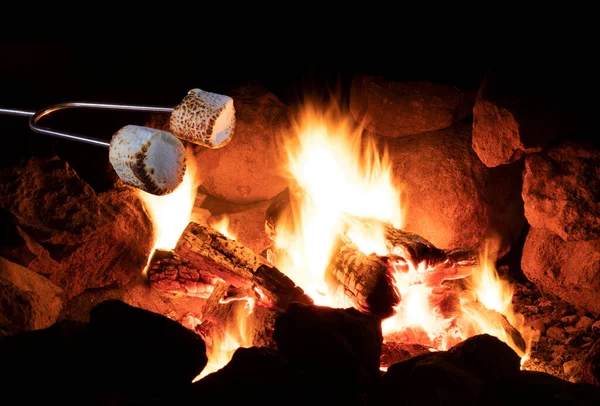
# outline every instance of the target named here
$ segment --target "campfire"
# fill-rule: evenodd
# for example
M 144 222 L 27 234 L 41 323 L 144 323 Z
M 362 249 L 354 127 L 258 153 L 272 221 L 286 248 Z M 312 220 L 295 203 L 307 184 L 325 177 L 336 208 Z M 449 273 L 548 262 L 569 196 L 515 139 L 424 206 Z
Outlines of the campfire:
M 600 333 L 596 199 L 598 153 L 563 135 L 543 142 L 529 133 L 528 98 L 510 105 L 508 91 L 494 75 L 486 75 L 477 92 L 426 82 L 401 82 L 355 74 L 348 99 L 288 106 L 264 88 L 248 85 L 223 95 L 194 88 L 172 112 L 149 116 L 142 127 L 130 123 L 116 134 L 102 183 L 90 183 L 64 159 L 35 157 L 0 171 L 0 218 L 7 233 L 0 248 L 0 351 L 6 393 L 38 401 L 94 399 L 99 404 L 164 403 L 359 404 L 417 404 L 541 402 L 571 401 L 578 404 L 600 400 Z M 22 382 L 36 382 L 37 389 L 24 394 L 16 390 Z M 168 145 L 170 160 L 159 159 Z
M 323 109 L 310 105 L 305 107 L 294 124 L 292 134 L 283 134 L 290 188 L 270 206 L 266 226 L 273 245 L 261 253 L 255 253 L 235 240 L 235 235 L 227 228 L 227 216 L 210 226 L 190 222 L 198 184 L 194 179 L 195 167 L 190 167 L 181 186 L 170 195 L 156 196 L 140 191 L 140 196 L 152 219 L 156 235 L 148 273 L 151 286 L 162 291 L 202 297 L 208 300 L 201 317 L 189 326 L 200 333 L 207 343 L 209 360 L 199 379 L 225 366 L 239 347 L 250 347 L 268 338 L 276 312 L 284 311 L 292 301 L 336 308 L 354 308 L 380 318 L 384 337 L 382 370 L 387 370 L 399 346 L 419 348 L 423 351 L 444 351 L 476 334 L 489 334 L 508 344 L 526 362 L 532 338 L 524 328 L 523 318 L 512 310 L 512 285 L 498 277 L 493 250 L 489 249 L 490 241 L 479 252 L 457 249 L 445 252 L 418 235 L 403 230 L 402 184 L 394 184 L 387 150 L 363 135 L 363 128 L 335 108 Z M 193 153 L 189 151 L 188 162 L 193 162 Z

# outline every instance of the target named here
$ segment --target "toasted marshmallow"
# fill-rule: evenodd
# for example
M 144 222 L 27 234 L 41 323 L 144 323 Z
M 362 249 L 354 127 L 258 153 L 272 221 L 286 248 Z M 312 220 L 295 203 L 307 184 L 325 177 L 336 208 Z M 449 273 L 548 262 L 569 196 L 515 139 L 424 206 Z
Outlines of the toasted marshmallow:
M 179 105 L 173 109 L 170 120 L 170 128 L 174 135 L 184 140 L 210 148 L 221 148 L 229 142 L 234 132 L 235 126 L 235 112 L 233 100 L 231 97 L 196 89 L 192 89 Z
M 128 185 L 138 188 L 155 195 L 162 195 L 170 193 L 177 188 L 182 181 L 186 170 L 186 160 L 185 149 L 181 141 L 171 133 L 146 127 L 131 125 L 127 125 L 119 130 L 112 138 L 109 151 L 109 158 L 112 165 L 121 180 Z

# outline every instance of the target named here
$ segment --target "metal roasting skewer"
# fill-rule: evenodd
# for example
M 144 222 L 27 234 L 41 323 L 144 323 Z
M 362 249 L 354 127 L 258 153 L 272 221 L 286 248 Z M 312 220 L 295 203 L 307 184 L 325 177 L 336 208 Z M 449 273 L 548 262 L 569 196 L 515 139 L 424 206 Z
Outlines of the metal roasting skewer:
M 154 112 L 171 113 L 173 108 L 167 107 L 145 106 L 102 103 L 74 102 L 65 102 L 63 103 L 55 104 L 34 112 L 24 110 L 0 108 L 0 115 L 7 115 L 29 117 L 29 126 L 31 130 L 38 133 L 62 138 L 108 148 L 110 147 L 110 141 L 83 135 L 75 134 L 70 132 L 55 130 L 49 127 L 39 125 L 38 121 L 42 118 L 60 110 L 71 109 L 91 109 L 108 110 L 131 111 Z

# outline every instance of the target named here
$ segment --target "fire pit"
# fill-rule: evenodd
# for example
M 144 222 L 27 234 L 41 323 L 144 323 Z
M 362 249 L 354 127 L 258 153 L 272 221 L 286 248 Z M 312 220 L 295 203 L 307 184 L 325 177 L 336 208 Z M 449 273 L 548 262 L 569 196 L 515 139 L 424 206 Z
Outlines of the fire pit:
M 600 153 L 558 127 L 550 140 L 530 139 L 529 125 L 545 102 L 532 90 L 497 72 L 485 75 L 479 89 L 464 90 L 431 82 L 395 81 L 355 73 L 349 88 L 349 100 L 306 101 L 300 106 L 289 107 L 264 88 L 252 84 L 226 93 L 234 100 L 236 127 L 230 143 L 217 150 L 187 144 L 187 170 L 179 187 L 162 197 L 125 186 L 106 165 L 104 187 L 92 187 L 63 158 L 32 157 L 4 168 L 0 175 L 0 205 L 5 236 L 0 247 L 0 349 L 7 397 L 36 374 L 44 378 L 39 390 L 25 397 L 75 400 L 84 392 L 100 404 L 192 401 L 355 404 L 486 402 L 504 403 L 517 396 L 524 400 L 593 404 L 600 400 L 600 327 L 595 219 L 597 174 L 593 169 Z M 168 114 L 148 116 L 145 126 L 170 132 Z M 568 124 L 570 115 L 554 119 Z

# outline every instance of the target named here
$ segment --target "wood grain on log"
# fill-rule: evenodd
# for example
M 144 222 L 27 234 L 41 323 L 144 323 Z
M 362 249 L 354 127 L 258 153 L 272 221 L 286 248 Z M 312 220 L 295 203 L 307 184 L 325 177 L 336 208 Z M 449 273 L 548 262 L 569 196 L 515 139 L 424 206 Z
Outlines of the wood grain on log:
M 211 295 L 218 278 L 203 270 L 197 268 L 173 252 L 164 250 L 156 250 L 152 257 L 148 271 L 148 278 L 152 287 L 158 290 L 171 293 L 181 293 L 192 296 L 207 298 Z
M 333 254 L 325 273 L 325 280 L 331 288 L 335 289 L 342 287 L 347 298 L 349 298 L 357 309 L 370 313 L 380 318 L 386 318 L 394 314 L 394 308 L 400 301 L 400 295 L 395 286 L 392 267 L 388 263 L 388 258 L 374 254 L 366 255 L 359 250 L 346 235 L 340 234 L 333 249 Z
M 183 233 L 175 249 L 175 253 L 190 263 L 193 267 L 209 272 L 237 288 L 250 287 L 256 292 L 258 300 L 265 306 L 285 309 L 291 302 L 296 301 L 306 304 L 312 304 L 313 300 L 302 291 L 292 280 L 275 268 L 267 265 L 265 260 L 246 247 L 224 236 L 217 231 L 196 223 L 190 223 Z

